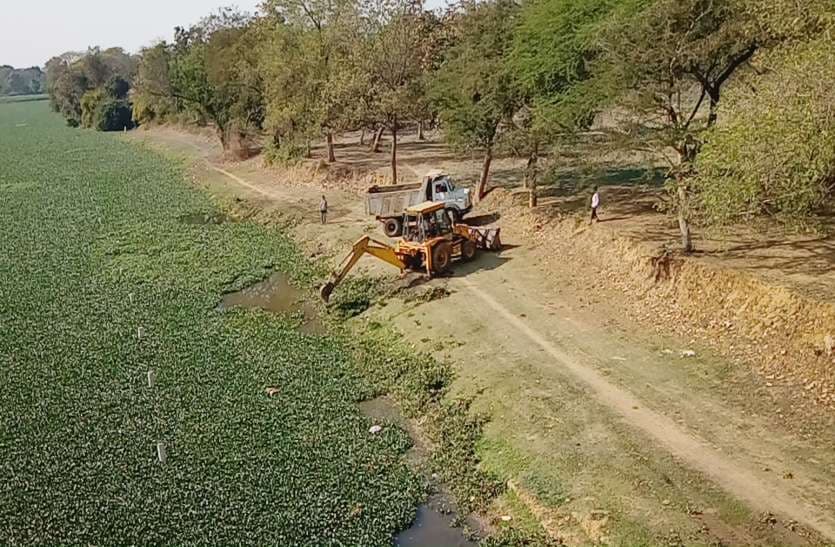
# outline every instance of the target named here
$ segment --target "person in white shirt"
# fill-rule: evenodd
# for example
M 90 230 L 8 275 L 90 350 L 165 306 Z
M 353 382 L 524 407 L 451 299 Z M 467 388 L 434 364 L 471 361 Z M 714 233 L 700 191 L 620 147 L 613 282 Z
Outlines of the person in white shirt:
M 319 206 L 319 210 L 321 218 L 321 223 L 326 225 L 327 220 L 328 204 L 326 199 L 324 195 L 323 195 Z
M 595 221 L 599 221 L 597 211 L 600 206 L 600 196 L 597 185 L 595 186 L 593 195 L 591 199 L 591 213 L 590 224 Z

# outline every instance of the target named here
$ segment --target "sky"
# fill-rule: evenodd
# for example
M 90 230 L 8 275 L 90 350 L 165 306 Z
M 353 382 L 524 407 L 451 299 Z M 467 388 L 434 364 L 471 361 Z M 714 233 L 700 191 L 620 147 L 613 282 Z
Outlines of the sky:
M 172 39 L 174 26 L 188 26 L 222 6 L 235 5 L 246 11 L 254 11 L 261 0 L 141 0 L 133 2 L 114 0 L 0 0 L 0 65 L 7 64 L 19 68 L 44 65 L 49 58 L 67 51 L 86 50 L 88 46 L 121 47 L 132 53 L 160 39 Z
M 220 7 L 232 5 L 253 13 L 262 0 L 140 0 L 136 2 L 123 2 L 119 0 L 0 0 L 0 65 L 8 64 L 18 68 L 42 66 L 52 57 L 68 51 L 85 51 L 89 46 L 120 47 L 131 53 L 162 39 L 172 39 L 174 26 L 189 26 Z M 444 0 L 428 0 L 427 7 L 436 7 L 444 4 Z

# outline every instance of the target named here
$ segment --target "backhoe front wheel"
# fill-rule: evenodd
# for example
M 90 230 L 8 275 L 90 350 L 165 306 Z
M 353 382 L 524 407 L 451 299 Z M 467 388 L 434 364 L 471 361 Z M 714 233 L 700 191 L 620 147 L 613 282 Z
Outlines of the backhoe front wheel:
M 441 243 L 434 247 L 432 251 L 432 272 L 436 274 L 442 273 L 448 269 L 451 259 L 451 248 L 450 244 L 445 242 L 446 243 Z

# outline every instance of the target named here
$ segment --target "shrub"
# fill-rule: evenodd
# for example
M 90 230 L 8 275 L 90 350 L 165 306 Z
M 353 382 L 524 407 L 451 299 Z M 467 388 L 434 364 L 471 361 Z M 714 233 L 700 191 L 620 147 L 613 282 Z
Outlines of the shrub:
M 264 150 L 265 161 L 269 164 L 287 166 L 294 165 L 300 162 L 306 155 L 307 149 L 305 144 L 294 140 L 286 140 L 279 146 L 272 142 L 268 143 Z

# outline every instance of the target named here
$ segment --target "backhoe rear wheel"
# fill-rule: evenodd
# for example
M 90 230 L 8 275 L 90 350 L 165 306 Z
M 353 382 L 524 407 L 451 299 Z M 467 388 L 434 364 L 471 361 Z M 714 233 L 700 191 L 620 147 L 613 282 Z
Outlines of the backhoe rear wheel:
M 465 239 L 461 244 L 461 253 L 462 259 L 467 261 L 474 258 L 477 250 L 476 243 L 469 239 Z
M 442 273 L 448 269 L 451 259 L 451 245 L 446 242 L 436 245 L 432 251 L 432 269 L 433 273 L 438 274 Z
M 402 235 L 402 223 L 400 219 L 396 218 L 388 218 L 383 223 L 383 229 L 385 234 L 389 237 L 397 237 Z

